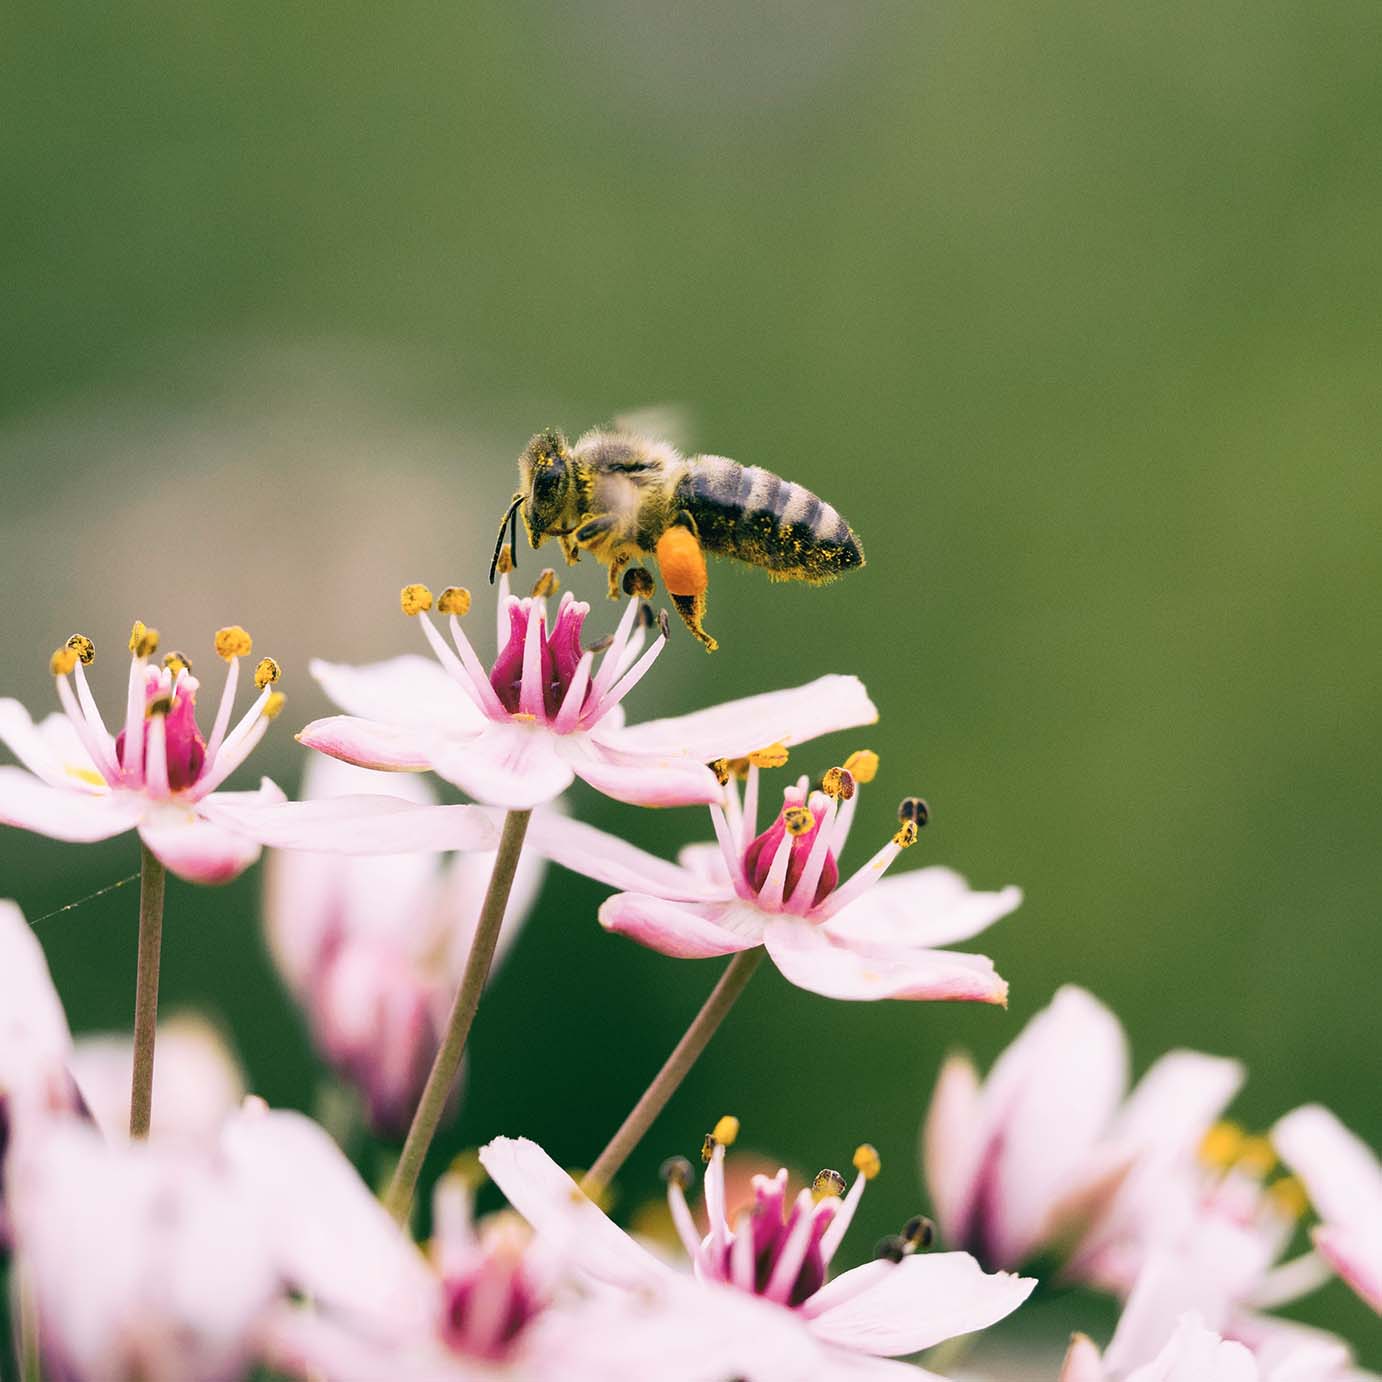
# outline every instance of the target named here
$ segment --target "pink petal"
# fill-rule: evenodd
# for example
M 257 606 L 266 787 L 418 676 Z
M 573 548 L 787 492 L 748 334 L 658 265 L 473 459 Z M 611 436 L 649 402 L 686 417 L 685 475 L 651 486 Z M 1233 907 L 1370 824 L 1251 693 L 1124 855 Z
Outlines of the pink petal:
M 140 838 L 170 872 L 186 881 L 207 884 L 222 884 L 231 881 L 257 860 L 261 851 L 259 843 L 234 829 L 225 827 L 185 807 L 170 803 L 151 810 L 139 827 Z
M 1312 1236 L 1317 1251 L 1366 1304 L 1382 1316 L 1382 1235 L 1370 1234 L 1342 1225 L 1329 1224 L 1317 1227 Z
M 228 1124 L 222 1139 L 223 1152 L 237 1179 L 247 1187 L 267 1218 L 276 1260 L 288 1284 L 312 1297 L 318 1306 L 405 1328 L 426 1329 L 436 1303 L 436 1282 L 411 1240 L 399 1229 L 325 1132 L 301 1113 L 248 1109 Z
M 707 804 L 721 800 L 723 789 L 705 765 L 682 762 L 670 764 L 653 756 L 641 761 L 630 755 L 603 757 L 592 754 L 572 755 L 570 761 L 577 774 L 592 787 L 613 799 L 633 805 L 659 807 Z
M 731 892 L 726 884 L 708 881 L 689 870 L 666 861 L 593 826 L 553 813 L 543 813 L 535 822 L 528 838 L 534 847 L 541 850 L 546 857 L 568 869 L 618 889 L 650 893 L 668 900 L 722 900 Z M 719 848 L 711 847 L 718 858 Z
M 987 1162 L 969 1206 L 967 1235 L 982 1231 L 985 1252 L 995 1265 L 1017 1266 L 1037 1248 L 1049 1226 L 1051 1213 L 1090 1163 L 1091 1153 L 1117 1108 L 1126 1085 L 1128 1059 L 1126 1040 L 1114 1015 L 1083 989 L 1067 985 L 1034 1017 L 994 1065 L 982 1093 L 983 1112 L 976 1155 Z
M 904 999 L 942 1001 L 975 1001 L 1005 1004 L 1008 987 L 986 957 L 939 950 L 849 946 L 835 942 L 820 928 L 797 918 L 778 917 L 768 921 L 762 940 L 781 973 L 797 986 L 833 998 L 848 1000 Z
M 1145 1152 L 1158 1150 L 1165 1161 L 1177 1161 L 1197 1150 L 1204 1136 L 1242 1086 L 1246 1071 L 1240 1062 L 1189 1050 L 1170 1051 L 1154 1062 L 1135 1087 L 1110 1128 L 1111 1141 L 1135 1147 Z
M 1107 1382 L 1099 1350 L 1087 1336 L 1078 1333 L 1073 1336 L 1063 1364 L 1058 1382 Z
M 900 1262 L 875 1261 L 843 1274 L 805 1303 L 804 1312 L 810 1317 L 812 1333 L 824 1341 L 870 1354 L 896 1356 L 924 1350 L 954 1336 L 985 1328 L 1016 1310 L 1034 1289 L 1037 1281 L 1004 1273 L 988 1274 L 965 1252 L 909 1256 Z
M 71 842 L 93 842 L 113 837 L 133 828 L 144 810 L 145 800 L 139 795 L 120 792 L 90 793 L 75 787 L 71 789 L 53 787 L 20 768 L 4 765 L 0 770 L 0 823 L 25 829 L 56 839 Z
M 432 761 L 423 746 L 424 733 L 414 728 L 348 716 L 335 716 L 312 721 L 296 736 L 299 742 L 330 756 L 361 767 L 384 771 L 411 772 L 427 771 Z
M 1251 1352 L 1241 1344 L 1224 1340 L 1192 1314 L 1187 1314 L 1181 1320 L 1174 1333 L 1151 1361 L 1126 1374 L 1127 1382 L 1258 1382 L 1259 1374 Z M 1119 1370 L 1113 1363 L 1114 1349 L 1111 1345 L 1109 1352 L 1110 1366 L 1118 1376 Z
M 682 716 L 646 722 L 623 730 L 616 741 L 621 749 L 681 756 L 707 764 L 720 757 L 739 758 L 777 742 L 795 745 L 834 731 L 875 723 L 879 715 L 858 677 L 830 674 L 797 688 L 752 696 Z
M 602 1213 L 579 1189 L 574 1181 L 536 1143 L 524 1138 L 498 1137 L 480 1150 L 481 1163 L 513 1207 L 542 1235 L 562 1249 L 574 1249 L 573 1258 L 580 1270 L 597 1280 L 618 1287 L 636 1290 L 666 1280 L 671 1271 Z
M 422 805 L 396 797 L 368 794 L 301 802 L 268 803 L 225 800 L 233 794 L 215 793 L 199 805 L 206 818 L 270 847 L 352 855 L 415 853 L 426 851 L 494 849 L 499 834 L 491 815 L 482 808 L 466 805 Z
M 13 901 L 0 900 L 0 1094 L 8 1093 L 43 1104 L 66 1103 L 67 1094 L 65 1068 L 73 1045 L 62 1005 L 52 982 L 43 949 L 20 909 Z
M 465 690 L 445 672 L 434 658 L 408 654 L 372 664 L 352 665 L 313 660 L 308 669 L 334 703 L 351 716 L 397 726 L 434 731 L 476 731 L 487 722 Z
M 673 957 L 691 959 L 708 958 L 751 949 L 761 943 L 758 936 L 732 931 L 701 915 L 690 907 L 640 893 L 620 893 L 606 900 L 600 908 L 598 920 L 606 930 L 625 935 L 652 949 Z
M 574 779 L 573 769 L 556 749 L 556 736 L 542 725 L 520 723 L 502 724 L 487 721 L 485 729 L 472 740 L 438 739 L 429 746 L 434 770 L 478 801 L 512 810 L 533 808 L 560 796 Z
M 963 877 L 949 868 L 936 866 L 883 878 L 859 898 L 842 909 L 826 925 L 830 934 L 843 940 L 886 945 L 940 947 L 968 940 L 1017 908 L 1023 899 L 1021 889 L 1011 885 L 997 892 L 972 891 Z
M 431 779 L 416 773 L 372 770 L 326 754 L 311 754 L 306 760 L 299 797 L 304 800 L 328 799 L 366 794 L 400 797 L 419 805 L 433 804 L 438 800 Z
M 980 1170 L 978 1152 L 981 1112 L 979 1076 L 971 1060 L 963 1054 L 950 1055 L 942 1065 L 924 1123 L 922 1141 L 924 1177 L 934 1211 L 946 1242 L 962 1242 L 965 1234 L 962 1218 L 966 1204 L 971 1202 L 974 1178 Z

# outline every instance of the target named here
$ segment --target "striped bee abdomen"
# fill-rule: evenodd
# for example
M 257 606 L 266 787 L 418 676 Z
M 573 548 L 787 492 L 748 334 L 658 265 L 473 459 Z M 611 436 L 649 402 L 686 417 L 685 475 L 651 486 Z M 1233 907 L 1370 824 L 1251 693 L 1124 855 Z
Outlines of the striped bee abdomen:
M 757 466 L 746 467 L 724 457 L 700 456 L 691 458 L 677 488 L 676 503 L 692 517 L 704 548 L 763 568 L 780 579 L 800 579 L 812 582 L 828 581 L 864 563 L 861 546 L 840 513 L 810 491 Z

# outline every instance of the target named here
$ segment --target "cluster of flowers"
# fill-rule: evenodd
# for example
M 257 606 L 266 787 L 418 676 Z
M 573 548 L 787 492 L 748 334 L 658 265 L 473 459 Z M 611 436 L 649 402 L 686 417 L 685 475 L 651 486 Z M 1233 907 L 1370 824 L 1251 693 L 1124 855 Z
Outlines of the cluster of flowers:
M 0 1236 L 23 1375 L 84 1379 L 235 1379 L 257 1368 L 310 1379 L 623 1379 L 716 1382 L 938 1375 L 904 1360 L 993 1324 L 1018 1308 L 1038 1283 L 1017 1272 L 1039 1260 L 1059 1279 L 1115 1294 L 1124 1312 L 1106 1353 L 1078 1335 L 1059 1369 L 1061 1382 L 1336 1382 L 1360 1378 L 1345 1344 L 1267 1313 L 1337 1272 L 1382 1314 L 1382 1167 L 1324 1108 L 1296 1109 L 1261 1138 L 1219 1121 L 1244 1076 L 1236 1062 L 1182 1050 L 1162 1057 L 1129 1094 L 1126 1041 L 1116 1018 L 1084 990 L 1064 988 L 982 1079 L 963 1056 L 944 1064 L 923 1127 L 922 1158 L 937 1223 L 918 1215 L 852 1270 L 830 1271 L 881 1157 L 868 1143 L 853 1151 L 853 1181 L 829 1168 L 795 1190 L 785 1169 L 744 1179 L 726 1166 L 739 1121 L 723 1115 L 704 1138 L 699 1204 L 690 1161 L 674 1155 L 662 1167 L 673 1244 L 624 1232 L 601 1209 L 602 1192 L 766 954 L 790 982 L 828 998 L 1006 1002 L 1007 986 L 984 956 L 952 950 L 1019 906 L 1017 888 L 982 893 L 940 866 L 882 876 L 927 821 L 924 802 L 904 798 L 895 835 L 850 875 L 840 867 L 860 794 L 880 768 L 865 748 L 820 775 L 793 780 L 761 830 L 762 779 L 804 741 L 878 718 L 860 681 L 844 676 L 629 727 L 621 703 L 664 652 L 668 630 L 635 598 L 602 648 L 582 646 L 587 607 L 544 574 L 528 598 L 500 579 L 496 660 L 486 669 L 463 628 L 469 593 L 407 586 L 401 597 L 434 653 L 358 667 L 313 663 L 313 675 L 344 713 L 309 724 L 297 737 L 315 751 L 298 802 L 266 780 L 253 792 L 221 791 L 283 705 L 278 663 L 259 660 L 250 712 L 229 724 L 249 635 L 236 626 L 215 635 L 229 675 L 208 737 L 201 736 L 191 662 L 136 623 L 122 729 L 111 736 L 85 678 L 96 648 L 77 634 L 51 660 L 62 711 L 35 724 L 17 702 L 0 699 L 0 738 L 20 765 L 0 767 L 0 822 L 76 842 L 138 830 L 144 862 L 136 1038 L 73 1038 L 38 942 L 14 903 L 0 903 Z M 700 1015 L 609 1147 L 579 1184 L 531 1140 L 499 1136 L 433 1186 L 431 1240 L 420 1248 L 410 1229 L 413 1186 L 433 1130 L 451 1103 L 467 1030 L 493 957 L 524 919 L 549 861 L 610 886 L 599 923 L 672 957 L 734 957 Z M 152 1032 L 162 868 L 199 884 L 232 879 L 267 846 L 274 847 L 264 898 L 271 950 L 324 1058 L 356 1092 L 377 1135 L 407 1138 L 394 1182 L 381 1202 L 322 1126 L 251 1096 L 215 1033 L 184 1021 Z M 621 803 L 709 807 L 713 837 L 668 862 L 563 814 L 556 801 L 576 776 Z M 512 1207 L 475 1221 L 472 1194 L 487 1174 Z M 460 786 L 475 805 L 440 805 L 423 773 Z M 1307 1212 L 1316 1217 L 1305 1252 L 1280 1263 Z

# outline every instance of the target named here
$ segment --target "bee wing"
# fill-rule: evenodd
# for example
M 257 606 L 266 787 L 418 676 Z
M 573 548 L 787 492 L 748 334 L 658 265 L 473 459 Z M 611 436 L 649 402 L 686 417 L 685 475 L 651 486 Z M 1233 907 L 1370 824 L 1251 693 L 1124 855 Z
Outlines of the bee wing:
M 644 406 L 619 412 L 612 420 L 613 430 L 665 441 L 683 453 L 689 453 L 692 449 L 691 440 L 694 434 L 693 410 L 688 404 L 669 402 Z

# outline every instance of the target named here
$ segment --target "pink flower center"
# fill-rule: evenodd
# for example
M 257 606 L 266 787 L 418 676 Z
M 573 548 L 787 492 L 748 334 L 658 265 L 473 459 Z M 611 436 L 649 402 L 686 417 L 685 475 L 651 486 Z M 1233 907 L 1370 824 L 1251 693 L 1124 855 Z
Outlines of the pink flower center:
M 567 600 L 562 604 L 550 635 L 538 638 L 541 691 L 546 718 L 554 718 L 562 705 L 582 657 L 581 633 L 588 606 Z M 511 715 L 519 712 L 529 619 L 543 620 L 541 601 L 510 603 L 508 610 L 510 625 L 508 640 L 490 670 L 489 682 L 504 707 Z M 585 700 L 589 704 L 590 694 L 588 690 Z
M 791 829 L 792 835 L 783 895 L 783 902 L 789 902 L 805 868 L 814 842 L 822 826 L 823 813 L 792 801 L 790 791 L 786 803 L 774 822 L 750 843 L 743 856 L 744 877 L 755 894 L 763 889 L 782 841 Z M 838 863 L 828 848 L 810 906 L 818 906 L 835 888 L 839 879 Z M 810 824 L 802 828 L 808 817 Z
M 790 1307 L 797 1307 L 811 1297 L 825 1282 L 827 1265 L 822 1251 L 822 1238 L 839 1208 L 838 1200 L 826 1199 L 808 1209 L 795 1200 L 789 1210 L 785 1205 L 786 1182 L 782 1179 L 755 1175 L 753 1185 L 755 1202 L 750 1212 L 748 1225 L 738 1231 L 751 1234 L 753 1271 L 751 1293 L 761 1295 L 765 1293 L 803 1212 L 811 1216 L 810 1236 L 799 1268 L 784 1301 Z M 724 1282 L 736 1284 L 732 1267 L 733 1242 L 725 1245 L 720 1268 Z
M 447 1347 L 461 1355 L 496 1362 L 505 1360 L 528 1323 L 541 1309 L 539 1299 L 526 1278 L 521 1265 L 504 1254 L 487 1254 L 465 1275 L 445 1281 L 442 1332 Z
M 195 683 L 186 678 L 174 685 L 168 709 L 153 710 L 159 699 L 159 678 L 156 672 L 150 672 L 146 694 L 146 720 L 154 714 L 163 713 L 165 727 L 168 783 L 171 790 L 177 792 L 192 786 L 201 775 L 205 761 L 206 745 L 200 733 L 195 716 Z M 118 764 L 124 769 L 125 730 L 121 730 L 115 738 L 115 751 Z M 143 759 L 140 769 L 146 769 L 149 749 L 149 737 L 146 732 L 143 742 Z

